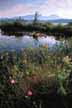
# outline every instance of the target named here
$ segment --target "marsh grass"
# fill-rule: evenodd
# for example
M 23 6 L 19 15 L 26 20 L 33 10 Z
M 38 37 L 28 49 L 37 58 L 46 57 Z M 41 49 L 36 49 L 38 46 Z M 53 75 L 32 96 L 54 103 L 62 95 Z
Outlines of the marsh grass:
M 11 90 L 12 89 L 15 95 L 20 95 L 19 88 L 21 89 L 23 94 L 25 94 L 29 88 L 33 89 L 33 85 L 34 86 L 40 83 L 46 82 L 46 85 L 45 83 L 43 84 L 48 86 L 48 88 L 52 86 L 56 86 L 58 89 L 58 93 L 66 94 L 67 84 L 67 78 L 69 75 L 71 71 L 71 66 L 69 54 L 71 53 L 70 51 L 68 55 L 68 51 L 67 54 L 64 48 L 64 52 L 62 46 L 60 46 L 60 51 L 58 46 L 58 51 L 52 53 L 48 51 L 48 47 L 42 46 L 38 48 L 31 48 L 23 49 L 20 54 L 17 54 L 17 53 L 13 51 L 14 52 L 4 52 L 0 54 L 0 78 L 1 80 L 0 85 L 2 92 L 6 92 L 4 93 L 9 94 L 9 91 L 7 93 L 7 90 Z M 16 83 L 14 85 L 10 85 L 9 81 L 11 80 L 14 79 Z M 55 82 L 55 85 L 53 85 L 53 82 Z M 10 88 L 10 89 L 7 88 L 11 87 Z
M 55 46 L 55 51 L 51 52 L 50 52 L 48 47 L 46 46 L 41 46 L 38 48 L 31 48 L 21 49 L 23 50 L 19 53 L 15 52 L 16 51 L 8 52 L 4 52 L 0 53 L 0 96 L 3 97 L 4 97 L 4 99 L 8 98 L 7 102 L 9 102 L 11 100 L 12 103 L 10 104 L 14 105 L 14 100 L 13 102 L 11 98 L 15 98 L 20 99 L 24 96 L 24 97 L 28 95 L 28 91 L 32 92 L 32 95 L 35 96 L 35 101 L 37 101 L 36 97 L 40 98 L 40 96 L 44 98 L 44 96 L 48 97 L 51 93 L 53 95 L 57 94 L 61 96 L 66 96 L 71 93 L 71 83 L 72 85 L 71 81 L 72 77 L 70 77 L 72 70 L 72 62 L 71 64 L 72 57 L 71 59 L 72 50 L 68 50 L 71 49 L 71 42 L 68 42 L 70 43 L 65 46 L 67 47 L 61 46 Z M 4 104 L 9 106 L 7 107 L 10 107 L 8 103 L 7 105 L 6 103 Z M 4 102 L 4 100 L 2 101 Z M 24 99 L 23 100 L 24 102 Z

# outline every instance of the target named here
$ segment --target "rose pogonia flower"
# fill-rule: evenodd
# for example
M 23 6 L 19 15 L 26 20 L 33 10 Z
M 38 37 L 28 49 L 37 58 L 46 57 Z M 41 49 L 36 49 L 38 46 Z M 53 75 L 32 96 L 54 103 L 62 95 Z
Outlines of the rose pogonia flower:
M 11 84 L 15 84 L 17 82 L 13 79 L 11 79 L 10 82 Z
M 31 90 L 28 90 L 27 94 L 28 96 L 32 96 L 33 94 Z

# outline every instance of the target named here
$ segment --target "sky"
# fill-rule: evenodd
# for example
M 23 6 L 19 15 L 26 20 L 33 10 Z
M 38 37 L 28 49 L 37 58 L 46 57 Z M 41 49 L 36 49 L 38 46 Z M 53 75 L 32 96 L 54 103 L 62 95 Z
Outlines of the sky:
M 42 15 L 45 16 L 56 15 L 61 17 L 62 18 L 67 18 L 72 19 L 72 0 L 0 0 L 0 17 L 11 17 L 20 16 L 34 14 L 36 12 L 37 12 Z

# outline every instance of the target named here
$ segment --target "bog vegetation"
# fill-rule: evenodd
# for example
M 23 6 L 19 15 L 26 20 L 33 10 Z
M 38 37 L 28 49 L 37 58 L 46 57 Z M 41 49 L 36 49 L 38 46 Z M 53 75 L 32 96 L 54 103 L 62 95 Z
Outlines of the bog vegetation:
M 40 96 L 44 96 L 42 98 L 51 94 L 63 96 L 67 96 L 72 93 L 72 57 L 72 50 L 71 43 L 70 41 L 67 47 L 67 44 L 65 49 L 61 46 L 57 48 L 57 45 L 55 48 L 55 52 L 49 52 L 48 47 L 46 46 L 41 46 L 38 48 L 34 48 L 23 49 L 18 55 L 15 51 L 11 52 L 4 52 L 0 53 L 0 96 L 3 97 L 10 99 L 14 97 L 18 97 L 16 98 L 19 99 L 22 97 L 29 97 L 33 96 L 36 98 L 37 96 L 36 102 L 38 98 L 40 98 Z M 9 108 L 9 103 L 8 106 Z M 71 39 L 69 40 L 71 41 Z M 13 104 L 12 102 L 11 104 Z M 31 105 L 30 107 L 32 107 Z
M 41 46 L 38 48 L 25 48 L 19 53 L 14 52 L 16 51 L 10 52 L 0 52 L 0 97 L 2 97 L 1 103 L 0 104 L 1 108 L 7 107 L 8 108 L 15 108 L 15 104 L 16 100 L 14 100 L 15 98 L 19 99 L 17 105 L 18 105 L 17 108 L 19 108 L 21 104 L 21 102 L 19 105 L 20 100 L 24 102 L 24 107 L 26 104 L 26 107 L 24 108 L 46 108 L 49 106 L 43 106 L 46 104 L 41 102 L 45 101 L 43 102 L 47 101 L 43 98 L 46 97 L 47 97 L 51 95 L 54 96 L 54 95 L 57 96 L 58 95 L 63 97 L 64 96 L 70 96 L 72 93 L 72 36 L 72 25 L 71 23 L 67 25 L 55 25 L 47 23 L 42 23 L 36 22 L 36 16 L 38 15 L 35 15 L 35 19 L 33 23 L 31 24 L 23 24 L 17 21 L 13 23 L 6 23 L 1 25 L 0 27 L 3 34 L 20 36 L 24 34 L 23 33 L 27 31 L 32 33 L 34 38 L 37 38 L 35 33 L 37 33 L 37 32 L 55 36 L 58 38 L 62 39 L 61 37 L 65 38 L 64 39 L 64 46 L 60 45 L 61 46 L 54 46 L 53 51 L 50 52 L 48 47 L 47 45 Z M 64 102 L 64 106 L 66 106 L 66 108 L 68 108 L 65 104 Z M 13 102 L 12 100 L 13 97 Z M 8 101 L 3 101 L 6 100 Z

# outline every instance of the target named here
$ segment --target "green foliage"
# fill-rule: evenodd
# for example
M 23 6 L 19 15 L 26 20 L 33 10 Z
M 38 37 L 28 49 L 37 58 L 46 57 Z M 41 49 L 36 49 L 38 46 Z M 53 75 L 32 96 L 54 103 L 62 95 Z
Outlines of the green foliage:
M 67 38 L 72 36 L 72 30 L 71 23 L 67 25 L 65 25 L 65 26 L 60 24 L 56 25 L 54 25 L 50 23 L 46 22 L 42 23 L 41 21 L 38 21 L 38 13 L 35 13 L 35 17 L 34 18 L 33 23 L 28 23 L 26 24 L 24 20 L 22 23 L 22 20 L 17 20 L 12 23 L 7 23 L 1 24 L 0 29 L 1 27 L 2 33 L 2 34 L 11 35 L 19 36 L 23 36 L 24 32 L 35 32 L 33 31 L 37 32 L 42 33 L 49 35 L 53 35 L 58 39 L 60 39 L 62 37 Z
M 38 19 L 38 13 L 36 11 L 34 18 L 33 23 L 34 27 L 37 23 Z
M 0 94 L 3 95 L 7 94 L 8 96 L 9 94 L 11 95 L 13 94 L 19 96 L 22 95 L 22 93 L 24 94 L 26 92 L 27 89 L 25 90 L 25 88 L 28 88 L 30 87 L 33 88 L 34 85 L 37 84 L 38 85 L 39 83 L 43 83 L 41 85 L 42 85 L 40 89 L 41 90 L 41 92 L 45 92 L 45 91 L 47 92 L 50 86 L 52 86 L 54 82 L 54 79 L 55 79 L 55 82 L 58 89 L 58 93 L 61 93 L 63 95 L 64 94 L 65 95 L 66 94 L 66 89 L 67 89 L 67 79 L 70 72 L 71 71 L 71 68 L 72 67 L 70 62 L 70 59 L 68 55 L 67 56 L 65 52 L 63 52 L 63 50 L 61 50 L 59 51 L 59 48 L 58 51 L 51 53 L 48 51 L 48 48 L 45 46 L 33 49 L 32 47 L 31 49 L 28 48 L 28 49 L 24 49 L 24 50 L 22 50 L 21 54 L 17 55 L 16 52 L 7 53 L 7 52 L 5 52 L 0 54 Z M 11 84 L 10 81 L 13 81 L 13 80 L 15 81 L 15 84 Z M 32 77 L 34 75 L 35 77 Z M 20 92 L 20 89 L 22 92 Z M 26 87 L 24 88 L 25 85 Z M 51 82 L 49 82 L 51 80 Z M 29 87 L 27 87 L 28 85 Z M 35 90 L 38 89 L 37 88 Z

